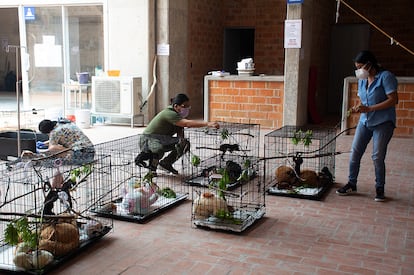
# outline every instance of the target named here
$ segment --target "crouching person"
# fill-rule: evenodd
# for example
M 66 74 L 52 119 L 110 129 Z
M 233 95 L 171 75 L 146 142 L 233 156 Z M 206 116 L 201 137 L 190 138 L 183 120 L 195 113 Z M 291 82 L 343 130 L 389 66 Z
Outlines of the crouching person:
M 39 122 L 39 132 L 49 135 L 49 139 L 46 143 L 48 146 L 47 152 L 55 154 L 62 152 L 62 157 L 65 163 L 70 164 L 84 164 L 93 161 L 95 154 L 95 150 L 93 145 L 89 138 L 85 135 L 81 129 L 73 123 L 67 122 L 59 122 L 46 119 Z
M 191 120 L 187 119 L 191 108 L 188 96 L 180 93 L 173 98 L 170 105 L 156 115 L 150 122 L 144 131 L 140 141 L 140 148 L 142 152 L 135 160 L 136 164 L 142 166 L 149 168 L 155 174 L 158 166 L 174 174 L 178 174 L 178 171 L 172 166 L 183 154 L 189 150 L 190 146 L 189 141 L 184 136 L 184 127 L 193 128 L 207 127 L 219 129 L 220 125 L 216 122 L 209 122 L 198 120 Z M 169 153 L 164 159 L 163 156 L 167 151 Z M 148 164 L 145 163 L 145 159 L 149 160 Z

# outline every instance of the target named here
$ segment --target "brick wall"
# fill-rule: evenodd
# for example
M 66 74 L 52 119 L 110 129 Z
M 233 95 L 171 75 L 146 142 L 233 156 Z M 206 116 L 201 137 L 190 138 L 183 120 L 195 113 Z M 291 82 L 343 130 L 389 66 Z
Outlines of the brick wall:
M 283 126 L 284 83 L 283 81 L 258 81 L 250 79 L 238 79 L 234 77 L 227 80 L 213 77 L 205 77 L 208 82 L 208 98 L 209 104 L 208 109 L 209 115 L 209 120 L 216 121 L 224 121 L 240 123 L 260 124 L 263 129 L 277 129 Z
M 224 78 L 206 77 L 208 89 L 208 112 L 209 120 L 225 121 L 241 123 L 247 123 L 260 124 L 263 129 L 277 129 L 283 126 L 284 90 L 284 81 L 260 81 L 249 79 Z M 414 78 L 398 78 L 399 84 L 398 88 L 399 100 L 397 107 L 397 127 L 395 130 L 395 136 L 400 137 L 414 137 Z M 358 104 L 357 87 L 357 83 L 355 78 L 350 78 L 348 89 L 347 109 Z M 351 127 L 356 125 L 359 118 L 359 114 L 351 114 L 346 120 L 345 128 Z M 349 133 L 353 134 L 353 130 Z
M 404 80 L 408 78 L 398 78 L 399 83 L 398 88 L 399 103 L 398 103 L 396 108 L 397 116 L 397 127 L 395 130 L 394 135 L 400 137 L 414 137 L 414 78 L 409 78 L 408 80 Z M 348 100 L 347 109 L 358 104 L 359 100 L 357 94 L 357 88 L 358 90 L 356 79 L 350 83 L 348 87 Z M 351 127 L 356 126 L 359 119 L 359 114 L 354 113 L 348 117 L 346 127 Z M 349 133 L 354 133 L 354 130 Z
M 284 71 L 284 58 L 283 35 L 284 21 L 286 14 L 286 0 L 261 0 L 257 1 L 245 0 L 198 0 L 196 1 L 188 1 L 189 5 L 189 20 L 188 29 L 189 33 L 188 42 L 188 57 L 189 63 L 187 67 L 187 92 L 190 96 L 192 103 L 192 116 L 198 116 L 203 113 L 203 85 L 203 78 L 211 71 L 223 69 L 223 48 L 224 28 L 232 28 L 242 27 L 255 28 L 255 46 L 254 60 L 257 73 L 263 73 L 269 75 L 282 75 Z

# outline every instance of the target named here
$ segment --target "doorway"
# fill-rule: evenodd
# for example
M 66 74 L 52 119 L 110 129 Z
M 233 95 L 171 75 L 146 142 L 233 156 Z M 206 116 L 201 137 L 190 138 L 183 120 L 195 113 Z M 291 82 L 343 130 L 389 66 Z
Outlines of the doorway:
M 17 8 L 5 8 L 0 10 L 0 23 L 2 27 L 0 35 L 1 46 L 0 53 L 0 91 L 2 98 L 8 95 L 13 95 L 16 90 L 16 82 L 17 78 L 16 71 L 16 55 L 14 47 L 7 47 L 12 45 L 15 46 L 20 45 L 19 40 L 19 31 L 18 27 L 19 23 L 18 16 L 18 12 Z M 20 64 L 20 57 L 17 61 L 18 64 Z
M 354 66 L 353 59 L 359 51 L 369 48 L 370 30 L 369 24 L 342 24 L 340 25 L 334 25 L 332 30 L 331 39 L 330 65 L 329 86 L 327 99 L 328 113 L 335 115 L 340 115 L 342 111 L 343 93 L 343 88 L 344 78 L 350 76 L 354 76 Z
M 226 28 L 224 35 L 224 51 L 223 70 L 232 74 L 238 74 L 237 69 L 237 64 L 241 59 L 248 58 L 253 58 L 254 54 L 255 30 L 252 28 Z

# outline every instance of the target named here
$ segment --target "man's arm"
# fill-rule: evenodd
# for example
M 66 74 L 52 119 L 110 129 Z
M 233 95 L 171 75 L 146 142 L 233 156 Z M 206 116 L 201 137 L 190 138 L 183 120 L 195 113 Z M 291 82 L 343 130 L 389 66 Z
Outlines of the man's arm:
M 206 127 L 214 128 L 219 129 L 220 127 L 218 123 L 216 122 L 210 122 L 198 120 L 194 120 L 182 119 L 178 121 L 175 125 L 181 127 L 195 128 Z

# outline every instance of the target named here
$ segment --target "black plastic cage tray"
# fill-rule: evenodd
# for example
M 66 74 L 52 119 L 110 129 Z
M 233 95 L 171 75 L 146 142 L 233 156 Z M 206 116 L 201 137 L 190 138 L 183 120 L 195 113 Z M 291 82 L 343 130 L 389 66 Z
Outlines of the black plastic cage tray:
M 300 187 L 289 190 L 277 188 L 277 182 L 270 183 L 271 186 L 267 189 L 267 194 L 271 195 L 284 196 L 288 197 L 297 198 L 316 200 L 321 200 L 325 196 L 327 191 L 331 188 L 334 182 L 330 181 L 331 182 L 326 182 L 326 183 L 317 188 L 312 188 Z
M 243 209 L 238 210 L 233 213 L 231 219 L 223 219 L 215 217 L 210 217 L 203 219 L 193 219 L 193 225 L 200 228 L 211 229 L 224 231 L 228 231 L 238 233 L 245 231 L 246 229 L 250 227 L 265 215 L 266 210 L 264 206 L 252 205 L 251 207 L 247 206 Z

